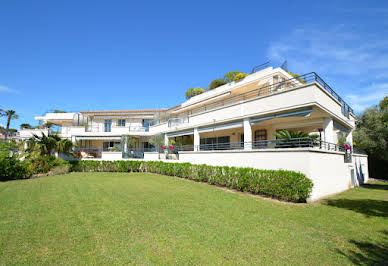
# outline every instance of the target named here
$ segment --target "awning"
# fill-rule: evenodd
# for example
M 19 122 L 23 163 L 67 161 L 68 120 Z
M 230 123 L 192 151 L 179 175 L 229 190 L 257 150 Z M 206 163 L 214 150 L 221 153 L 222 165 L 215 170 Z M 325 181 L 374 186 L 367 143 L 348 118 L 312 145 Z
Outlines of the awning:
M 225 124 L 216 125 L 207 127 L 200 128 L 199 127 L 198 132 L 201 133 L 216 131 L 223 130 L 235 128 L 239 128 L 243 127 L 242 121 L 236 121 L 238 122 L 234 122 Z
M 313 108 L 310 108 L 306 109 L 290 112 L 278 114 L 273 115 L 250 119 L 250 121 L 251 125 L 256 124 L 263 121 L 272 119 L 276 118 L 291 117 L 306 117 L 310 116 L 310 115 L 313 110 Z
M 167 133 L 167 135 L 169 138 L 172 137 L 176 137 L 186 135 L 190 135 L 194 134 L 194 133 L 193 129 L 184 131 L 177 132 Z
M 121 137 L 119 136 L 76 136 L 76 140 L 121 140 Z

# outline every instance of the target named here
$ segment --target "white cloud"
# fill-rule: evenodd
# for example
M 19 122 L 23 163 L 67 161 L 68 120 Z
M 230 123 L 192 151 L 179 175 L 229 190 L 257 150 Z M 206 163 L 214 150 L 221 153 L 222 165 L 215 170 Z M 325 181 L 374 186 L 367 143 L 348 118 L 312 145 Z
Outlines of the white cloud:
M 14 89 L 12 89 L 8 87 L 0 85 L 0 92 L 13 93 L 17 93 L 20 92 Z
M 378 84 L 365 89 L 364 91 L 378 89 L 378 90 L 373 92 L 369 92 L 369 94 L 362 95 L 350 94 L 346 96 L 345 95 L 345 99 L 350 102 L 349 103 L 355 111 L 362 111 L 367 108 L 380 101 L 386 96 L 388 96 L 388 84 Z
M 302 28 L 293 29 L 288 36 L 282 36 L 268 47 L 267 55 L 274 64 L 279 64 L 287 59 L 290 71 L 300 73 L 316 72 L 326 79 L 330 80 L 331 86 L 340 94 L 347 95 L 346 98 L 355 111 L 361 111 L 370 106 L 378 103 L 388 92 L 388 34 L 377 34 L 355 30 L 355 27 L 349 28 L 343 25 L 324 29 L 313 25 Z
M 346 30 L 344 26 L 340 25 L 334 28 L 325 30 L 309 29 L 296 29 L 288 36 L 283 36 L 282 39 L 271 44 L 268 50 L 268 54 L 269 58 L 275 61 L 280 61 L 287 59 L 292 66 L 301 68 L 302 72 L 306 72 L 313 71 L 306 69 L 313 66 L 324 72 L 329 73 L 352 75 L 358 75 L 371 70 L 388 70 L 388 55 L 387 51 L 388 43 L 388 39 L 381 39 L 382 34 L 378 36 L 371 34 L 365 35 Z

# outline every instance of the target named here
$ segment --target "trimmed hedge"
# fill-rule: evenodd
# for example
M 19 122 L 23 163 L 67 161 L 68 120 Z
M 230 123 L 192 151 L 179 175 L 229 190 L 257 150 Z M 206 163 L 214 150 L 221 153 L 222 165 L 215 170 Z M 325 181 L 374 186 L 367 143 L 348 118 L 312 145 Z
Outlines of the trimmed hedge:
M 312 181 L 303 174 L 295 171 L 277 170 L 262 170 L 251 168 L 247 168 L 220 166 L 198 165 L 187 163 L 169 163 L 157 161 L 91 161 L 76 161 L 72 162 L 72 171 L 81 172 L 146 172 L 179 177 L 204 182 L 215 185 L 224 186 L 232 189 L 270 196 L 281 200 L 297 202 L 306 202 L 312 190 L 313 185 Z

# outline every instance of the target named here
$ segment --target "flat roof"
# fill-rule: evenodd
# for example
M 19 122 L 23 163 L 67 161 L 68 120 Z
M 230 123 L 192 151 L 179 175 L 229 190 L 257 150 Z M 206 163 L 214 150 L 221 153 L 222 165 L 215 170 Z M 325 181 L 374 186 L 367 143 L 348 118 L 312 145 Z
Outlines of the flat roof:
M 146 109 L 128 110 L 105 110 L 97 111 L 99 110 L 93 111 L 80 111 L 80 113 L 90 114 L 99 113 L 107 114 L 108 113 L 150 113 L 162 111 L 166 111 L 167 109 L 165 108 L 161 108 L 163 109 Z

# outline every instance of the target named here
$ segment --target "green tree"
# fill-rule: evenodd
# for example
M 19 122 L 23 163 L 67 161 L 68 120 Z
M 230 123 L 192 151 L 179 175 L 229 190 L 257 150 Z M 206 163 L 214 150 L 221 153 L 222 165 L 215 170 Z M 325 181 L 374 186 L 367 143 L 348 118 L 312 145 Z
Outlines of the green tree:
M 11 120 L 16 119 L 18 119 L 18 114 L 17 116 L 16 111 L 12 110 L 7 110 L 4 112 L 6 117 L 7 117 L 7 121 L 6 130 L 5 139 L 7 139 L 9 132 L 9 128 L 10 126 Z
M 121 141 L 124 147 L 126 146 L 129 149 L 134 149 L 136 145 L 137 140 L 138 139 L 133 136 L 129 135 L 123 135 Z
M 366 151 L 368 156 L 370 175 L 379 178 L 388 178 L 388 96 L 381 101 L 379 105 L 366 109 L 358 118 L 356 124 L 356 129 L 353 135 L 355 147 Z
M 66 154 L 70 154 L 73 147 L 72 141 L 68 139 L 61 139 L 58 135 L 54 134 L 50 134 L 46 135 L 42 132 L 42 136 L 34 135 L 27 141 L 27 146 L 26 153 L 38 152 L 42 156 L 49 156 L 55 152 L 60 152 Z
M 225 79 L 216 79 L 214 80 L 210 83 L 209 88 L 211 90 L 226 84 L 227 83 Z
M 236 75 L 241 74 L 239 73 L 243 73 L 239 71 L 231 71 L 227 73 L 224 76 L 225 81 L 228 83 L 232 82 L 233 81 L 234 81 Z
M 30 124 L 26 123 L 22 123 L 21 125 L 20 123 L 20 129 L 29 129 L 33 128 Z
M 156 134 L 158 135 L 153 135 L 150 139 L 150 143 L 156 147 L 158 151 L 160 147 L 164 145 L 164 138 L 163 134 Z
M 205 89 L 197 87 L 198 88 L 191 88 L 187 90 L 185 94 L 186 98 L 186 99 L 190 99 L 190 98 L 203 93 L 206 91 Z
M 25 164 L 19 159 L 19 154 L 15 151 L 17 151 L 17 147 L 14 143 L 2 142 L 0 145 L 0 181 L 3 181 L 23 178 L 26 177 L 27 173 Z
M 233 80 L 234 81 L 238 81 L 246 77 L 248 74 L 244 73 L 239 73 L 236 75 L 235 76 Z

